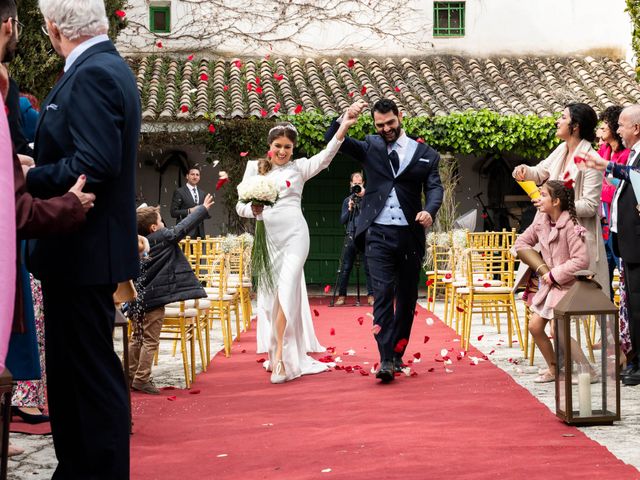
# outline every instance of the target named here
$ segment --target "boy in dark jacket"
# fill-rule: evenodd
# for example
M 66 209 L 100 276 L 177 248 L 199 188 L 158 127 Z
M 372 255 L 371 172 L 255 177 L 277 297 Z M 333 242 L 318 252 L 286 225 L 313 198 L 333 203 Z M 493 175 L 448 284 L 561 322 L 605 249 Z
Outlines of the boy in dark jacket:
M 151 378 L 152 363 L 159 346 L 159 339 L 165 311 L 165 305 L 173 302 L 206 297 L 206 293 L 194 273 L 189 263 L 179 246 L 179 242 L 199 223 L 207 216 L 209 208 L 213 205 L 213 197 L 207 193 L 203 205 L 192 208 L 190 214 L 174 227 L 166 228 L 161 218 L 158 207 L 142 207 L 137 210 L 138 233 L 148 239 L 150 246 L 149 257 L 141 263 L 141 273 L 135 283 L 138 296 L 131 306 L 130 313 L 133 330 L 129 351 L 130 365 L 129 375 L 132 389 L 150 394 L 159 394 L 159 390 L 154 384 Z

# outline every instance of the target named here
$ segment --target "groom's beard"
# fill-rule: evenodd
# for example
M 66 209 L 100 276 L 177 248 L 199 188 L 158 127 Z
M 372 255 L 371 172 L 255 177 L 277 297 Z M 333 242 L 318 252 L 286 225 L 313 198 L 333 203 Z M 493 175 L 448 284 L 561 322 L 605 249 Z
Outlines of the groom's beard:
M 379 131 L 378 133 L 381 137 L 386 143 L 388 145 L 394 143 L 398 139 L 401 134 L 402 130 L 402 125 L 399 121 L 398 127 L 394 129 L 391 130 L 385 134 L 384 131 Z

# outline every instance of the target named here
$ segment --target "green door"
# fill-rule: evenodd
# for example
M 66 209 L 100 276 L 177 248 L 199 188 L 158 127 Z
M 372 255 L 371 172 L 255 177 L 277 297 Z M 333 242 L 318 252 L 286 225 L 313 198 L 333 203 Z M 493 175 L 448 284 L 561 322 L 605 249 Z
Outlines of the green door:
M 340 217 L 342 202 L 349 193 L 349 181 L 351 173 L 361 170 L 358 163 L 343 155 L 338 155 L 333 161 L 330 167 L 306 183 L 303 194 L 302 205 L 303 211 L 309 227 L 310 235 L 310 252 L 305 267 L 306 284 L 323 285 L 334 285 L 346 229 L 340 222 Z M 364 275 L 361 267 L 361 285 L 364 285 Z M 355 275 L 352 271 L 351 282 L 355 284 Z M 366 287 L 362 289 L 366 292 Z

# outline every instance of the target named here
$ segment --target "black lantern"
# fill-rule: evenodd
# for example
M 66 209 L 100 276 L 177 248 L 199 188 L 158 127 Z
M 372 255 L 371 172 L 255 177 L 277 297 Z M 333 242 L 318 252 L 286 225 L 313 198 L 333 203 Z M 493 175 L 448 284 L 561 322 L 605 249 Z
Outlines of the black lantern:
M 554 316 L 556 324 L 554 337 L 556 362 L 556 415 L 570 425 L 610 425 L 620 417 L 618 309 L 603 292 L 600 285 L 592 279 L 593 273 L 589 271 L 576 272 L 577 281 L 554 308 Z M 599 350 L 592 347 L 592 335 L 598 331 L 601 345 Z

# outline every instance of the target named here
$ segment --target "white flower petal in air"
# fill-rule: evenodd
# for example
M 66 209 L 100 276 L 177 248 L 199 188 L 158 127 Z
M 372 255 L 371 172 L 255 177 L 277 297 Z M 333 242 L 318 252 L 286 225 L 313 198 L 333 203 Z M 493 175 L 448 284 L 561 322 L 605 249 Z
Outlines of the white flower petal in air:
M 426 319 L 426 323 L 428 326 L 432 326 L 434 323 L 433 319 L 430 317 Z
M 441 349 L 440 353 L 442 357 L 444 357 L 448 355 L 448 350 L 443 348 L 444 349 Z

